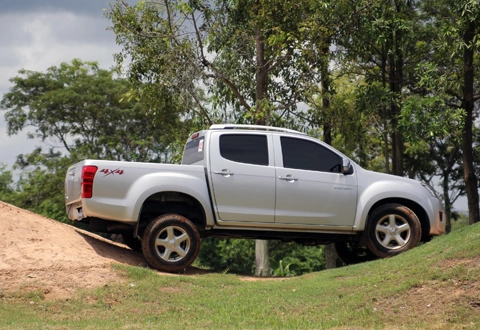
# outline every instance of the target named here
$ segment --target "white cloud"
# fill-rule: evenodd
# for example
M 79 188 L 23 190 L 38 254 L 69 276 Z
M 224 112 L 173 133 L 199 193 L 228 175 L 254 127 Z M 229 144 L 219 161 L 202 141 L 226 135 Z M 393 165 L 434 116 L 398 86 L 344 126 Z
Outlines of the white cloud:
M 0 125 L 0 163 L 7 164 L 10 168 L 15 161 L 17 156 L 21 154 L 29 153 L 34 149 L 35 145 L 33 140 L 27 140 L 27 132 L 22 132 L 17 135 L 9 137 L 7 134 L 6 124 L 3 121 Z
M 54 12 L 50 13 L 32 13 L 24 15 L 18 14 L 2 16 L 0 27 L 4 33 L 0 41 L 1 60 L 0 65 L 0 91 L 5 88 L 6 81 L 5 77 L 13 77 L 19 69 L 24 68 L 29 70 L 40 71 L 45 70 L 49 67 L 64 62 L 69 62 L 74 58 L 79 58 L 86 61 L 98 61 L 102 67 L 109 68 L 113 63 L 113 55 L 118 49 L 115 43 L 115 37 L 112 31 L 107 31 L 108 22 L 105 18 L 79 15 L 67 12 Z

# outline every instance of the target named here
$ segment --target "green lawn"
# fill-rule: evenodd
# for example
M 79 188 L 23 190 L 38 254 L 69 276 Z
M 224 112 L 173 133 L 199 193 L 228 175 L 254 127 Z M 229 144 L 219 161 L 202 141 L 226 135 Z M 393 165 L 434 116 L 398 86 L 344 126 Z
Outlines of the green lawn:
M 78 292 L 73 298 L 46 301 L 40 291 L 9 293 L 0 291 L 0 329 L 248 329 L 479 329 L 480 323 L 480 224 L 461 228 L 446 236 L 437 237 L 432 241 L 394 258 L 310 274 L 294 278 L 280 278 L 252 281 L 240 276 L 229 274 L 218 274 L 165 276 L 148 269 L 130 266 L 115 266 L 116 270 L 125 276 L 125 282 L 114 283 L 98 289 Z

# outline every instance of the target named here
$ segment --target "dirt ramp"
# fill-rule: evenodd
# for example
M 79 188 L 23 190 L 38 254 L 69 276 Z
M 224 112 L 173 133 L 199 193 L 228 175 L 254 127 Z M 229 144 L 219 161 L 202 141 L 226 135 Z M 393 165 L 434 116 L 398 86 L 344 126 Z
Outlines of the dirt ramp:
M 45 292 L 47 296 L 60 296 L 76 289 L 103 285 L 112 281 L 120 280 L 117 274 L 110 267 L 113 262 L 133 265 L 148 266 L 140 252 L 133 251 L 124 245 L 112 242 L 94 234 L 77 229 L 72 226 L 55 221 L 0 201 L 0 290 L 15 290 L 35 287 Z

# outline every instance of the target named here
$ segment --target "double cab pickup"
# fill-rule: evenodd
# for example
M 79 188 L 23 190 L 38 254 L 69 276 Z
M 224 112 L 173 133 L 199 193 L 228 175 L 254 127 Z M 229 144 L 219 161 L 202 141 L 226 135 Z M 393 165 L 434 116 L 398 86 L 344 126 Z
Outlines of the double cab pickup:
M 161 271 L 178 272 L 189 266 L 197 258 L 202 237 L 225 237 L 293 241 L 303 244 L 334 244 L 339 258 L 348 264 L 393 256 L 445 232 L 444 207 L 431 187 L 415 180 L 366 170 L 332 147 L 303 133 L 282 128 L 251 125 L 213 125 L 208 129 L 193 134 L 186 143 L 181 164 L 165 164 L 96 160 L 85 160 L 70 167 L 67 172 L 65 184 L 66 210 L 70 219 L 88 224 L 93 231 L 122 234 L 127 245 L 136 250 L 141 250 L 151 266 Z

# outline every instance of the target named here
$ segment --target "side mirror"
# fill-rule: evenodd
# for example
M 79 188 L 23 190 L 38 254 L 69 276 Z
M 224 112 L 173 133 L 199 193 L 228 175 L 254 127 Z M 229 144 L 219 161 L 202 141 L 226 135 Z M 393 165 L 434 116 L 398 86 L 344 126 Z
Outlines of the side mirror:
M 342 173 L 345 174 L 350 174 L 351 163 L 349 159 L 343 158 L 342 161 Z

